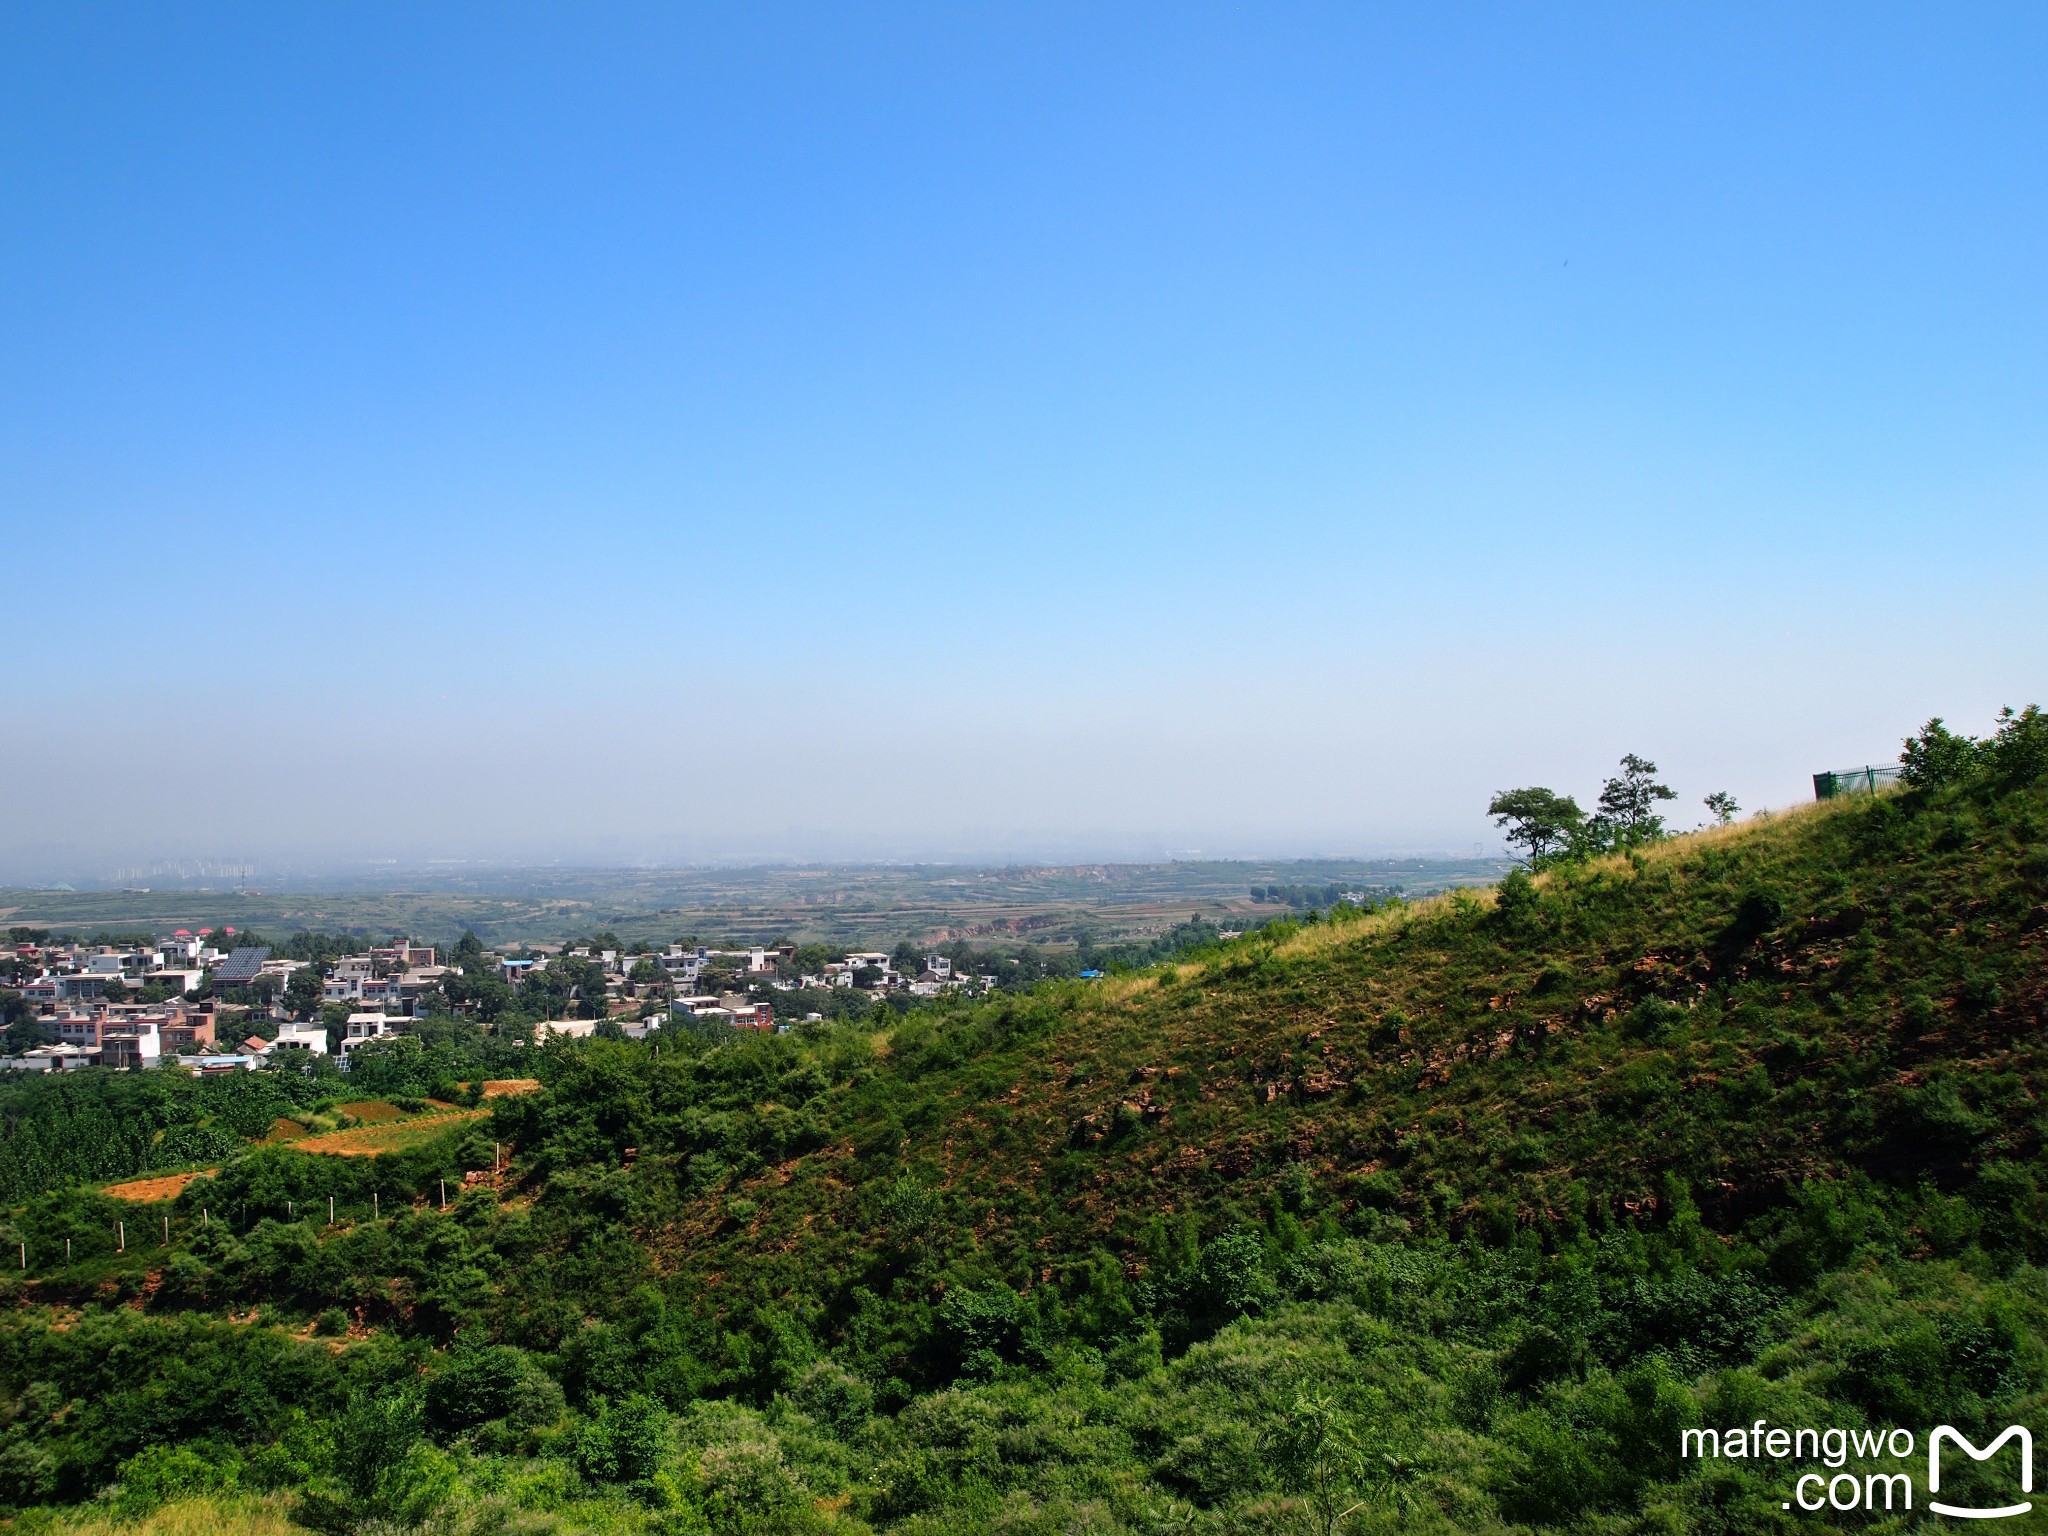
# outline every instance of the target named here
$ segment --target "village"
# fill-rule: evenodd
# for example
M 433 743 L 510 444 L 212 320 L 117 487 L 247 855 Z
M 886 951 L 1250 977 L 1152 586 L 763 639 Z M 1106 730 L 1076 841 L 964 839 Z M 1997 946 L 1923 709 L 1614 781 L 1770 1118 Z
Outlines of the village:
M 562 1015 L 538 1017 L 514 1007 L 508 1021 L 477 1020 L 485 1030 L 511 1029 L 535 1042 L 611 1033 L 642 1040 L 666 1030 L 789 1031 L 799 1019 L 821 1019 L 841 988 L 871 1000 L 984 994 L 996 987 L 996 975 L 963 972 L 944 954 L 918 954 L 913 946 L 832 955 L 787 943 L 730 950 L 680 943 L 638 953 L 587 944 L 514 946 L 489 952 L 469 938 L 453 958 L 405 938 L 324 960 L 295 958 L 228 928 L 184 930 L 146 942 L 79 942 L 16 927 L 0 950 L 0 999 L 6 1002 L 8 1052 L 0 1055 L 0 1069 L 47 1074 L 98 1066 L 121 1071 L 172 1067 L 204 1075 L 288 1066 L 306 1069 L 319 1057 L 346 1072 L 352 1053 L 408 1033 L 424 1018 L 479 1014 L 480 982 Z

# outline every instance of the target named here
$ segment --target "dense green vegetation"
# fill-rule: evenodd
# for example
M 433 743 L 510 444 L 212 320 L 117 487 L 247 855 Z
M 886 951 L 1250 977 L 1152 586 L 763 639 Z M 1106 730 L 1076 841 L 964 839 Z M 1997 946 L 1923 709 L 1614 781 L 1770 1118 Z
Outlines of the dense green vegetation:
M 0 1500 L 21 1508 L 96 1499 L 132 1516 L 174 1497 L 266 1497 L 318 1531 L 444 1523 L 468 1530 L 1063 1532 L 1420 1530 L 1771 1531 L 1801 1526 L 1782 1464 L 1681 1459 L 1681 1428 L 1746 1424 L 1986 1429 L 2029 1419 L 2048 1388 L 2048 1119 L 2040 1107 L 2048 981 L 2048 788 L 2030 715 L 1985 746 L 1923 733 L 1913 787 L 1518 875 L 1496 892 L 1281 923 L 1146 971 L 763 1038 L 553 1044 L 524 1056 L 545 1085 L 419 1149 L 365 1160 L 250 1149 L 163 1207 L 123 1207 L 79 1185 L 37 1195 L 8 1217 L 29 1262 L 0 1295 Z M 114 1220 L 172 1236 L 113 1252 Z

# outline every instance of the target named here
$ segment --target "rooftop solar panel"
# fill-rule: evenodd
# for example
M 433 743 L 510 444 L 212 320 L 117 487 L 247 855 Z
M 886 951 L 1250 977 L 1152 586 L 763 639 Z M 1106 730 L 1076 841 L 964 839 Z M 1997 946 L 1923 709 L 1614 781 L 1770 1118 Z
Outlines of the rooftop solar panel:
M 253 980 L 272 952 L 268 946 L 238 947 L 224 960 L 213 976 L 216 984 L 244 985 Z

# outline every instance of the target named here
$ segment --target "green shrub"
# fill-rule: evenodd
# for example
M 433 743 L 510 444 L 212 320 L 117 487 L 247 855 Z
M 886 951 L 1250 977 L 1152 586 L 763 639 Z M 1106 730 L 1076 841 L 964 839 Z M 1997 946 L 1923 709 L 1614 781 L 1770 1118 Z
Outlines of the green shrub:
M 584 1477 L 599 1482 L 637 1482 L 651 1477 L 670 1445 L 670 1421 L 667 1412 L 652 1398 L 637 1392 L 615 1402 L 599 1400 L 596 1413 L 576 1426 L 573 1438 L 573 1456 Z
M 121 1463 L 114 1503 L 123 1518 L 142 1518 L 165 1504 L 179 1499 L 221 1492 L 236 1487 L 240 1471 L 239 1458 L 211 1459 L 183 1445 L 152 1445 Z

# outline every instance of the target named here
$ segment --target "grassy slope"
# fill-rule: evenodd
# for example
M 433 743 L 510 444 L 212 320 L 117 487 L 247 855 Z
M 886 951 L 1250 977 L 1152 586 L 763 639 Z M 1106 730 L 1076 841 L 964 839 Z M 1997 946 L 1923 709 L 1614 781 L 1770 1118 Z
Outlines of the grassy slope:
M 1342 1207 L 1384 1206 L 1414 1227 L 1562 1228 L 1655 1209 L 1671 1174 L 1725 1226 L 1801 1181 L 1861 1169 L 1896 1180 L 1950 1180 L 1983 1158 L 2037 1149 L 2048 882 L 2039 795 L 1988 811 L 1960 798 L 1912 814 L 1897 800 L 1839 802 L 1546 878 L 1536 911 L 1513 922 L 1455 896 L 1345 925 L 1309 926 L 1272 943 L 1243 941 L 1207 961 L 898 1031 L 891 1060 L 833 1108 L 830 1146 L 757 1175 L 743 1191 L 758 1209 L 744 1222 L 706 1199 L 664 1235 L 668 1264 L 708 1280 L 747 1274 L 790 1290 L 813 1290 L 823 1267 L 854 1272 L 891 1220 L 877 1183 L 904 1173 L 939 1191 L 952 1229 L 1014 1284 L 1029 1284 L 1048 1258 L 1130 1240 L 1154 1217 L 1194 1211 L 1206 1232 L 1262 1212 L 1275 1185 L 1298 1164 Z M 1746 934 L 1736 920 L 1753 892 L 1783 904 L 1768 932 Z

